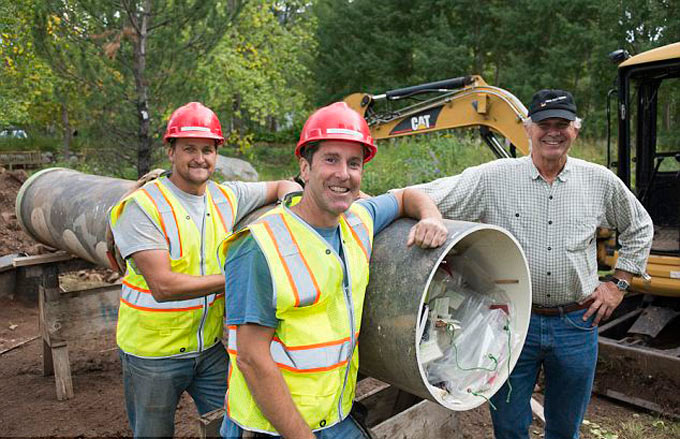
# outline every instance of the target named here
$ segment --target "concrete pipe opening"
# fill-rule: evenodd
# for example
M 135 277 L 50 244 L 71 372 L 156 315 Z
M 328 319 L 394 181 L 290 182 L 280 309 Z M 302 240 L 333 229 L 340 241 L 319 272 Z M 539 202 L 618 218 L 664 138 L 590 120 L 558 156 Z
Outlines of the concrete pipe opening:
M 516 362 L 524 342 L 529 322 L 531 302 L 531 280 L 525 256 L 519 244 L 511 234 L 499 227 L 483 224 L 455 221 L 444 221 L 450 233 L 445 245 L 432 251 L 406 247 L 406 238 L 413 221 L 399 219 L 375 238 L 371 266 L 371 278 L 368 288 L 360 339 L 360 368 L 362 372 L 453 410 L 469 410 L 487 401 L 503 384 Z

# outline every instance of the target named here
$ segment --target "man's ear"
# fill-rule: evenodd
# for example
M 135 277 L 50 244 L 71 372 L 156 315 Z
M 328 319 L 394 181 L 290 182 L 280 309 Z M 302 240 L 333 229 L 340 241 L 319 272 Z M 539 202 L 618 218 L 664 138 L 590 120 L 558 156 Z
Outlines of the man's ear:
M 307 184 L 308 183 L 311 166 L 308 161 L 304 158 L 299 158 L 300 177 L 305 184 Z
M 172 164 L 174 164 L 174 160 L 175 146 L 170 144 L 168 144 L 167 148 L 167 152 L 168 158 Z

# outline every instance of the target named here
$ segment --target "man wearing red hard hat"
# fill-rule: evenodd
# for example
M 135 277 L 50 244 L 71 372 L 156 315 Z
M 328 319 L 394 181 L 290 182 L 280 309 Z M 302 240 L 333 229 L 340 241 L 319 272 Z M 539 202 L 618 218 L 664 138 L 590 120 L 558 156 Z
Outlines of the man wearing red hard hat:
M 218 184 L 210 180 L 215 168 L 217 149 L 224 141 L 219 120 L 213 111 L 196 101 L 178 108 L 171 116 L 164 137 L 172 167 L 170 173 L 148 183 L 119 202 L 111 211 L 110 224 L 118 248 L 126 263 L 126 273 L 123 279 L 117 330 L 117 341 L 121 356 L 127 413 L 134 436 L 174 436 L 174 412 L 181 395 L 185 390 L 192 396 L 201 414 L 221 407 L 226 390 L 227 358 L 221 342 L 224 312 L 224 276 L 215 259 L 217 247 L 239 220 L 253 210 L 299 188 L 296 183 L 285 181 L 253 183 L 233 182 Z
M 361 438 L 367 435 L 351 416 L 358 369 L 358 336 L 374 235 L 403 214 L 420 220 L 410 231 L 407 243 L 426 248 L 437 247 L 446 241 L 447 230 L 435 205 L 422 193 L 410 189 L 357 202 L 364 164 L 372 159 L 377 150 L 365 120 L 342 101 L 319 109 L 305 123 L 295 153 L 299 159 L 300 175 L 305 184 L 304 192 L 287 196 L 281 205 L 268 212 L 245 229 L 230 236 L 218 251 L 225 262 L 230 365 L 227 411 L 221 430 L 222 437 L 233 438 L 258 436 L 296 438 Z

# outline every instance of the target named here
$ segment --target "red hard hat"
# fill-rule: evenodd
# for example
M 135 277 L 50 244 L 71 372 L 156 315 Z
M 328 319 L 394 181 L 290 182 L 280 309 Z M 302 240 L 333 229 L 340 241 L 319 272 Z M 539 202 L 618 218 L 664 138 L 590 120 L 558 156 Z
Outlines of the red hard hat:
M 218 145 L 224 144 L 224 140 L 220 123 L 215 113 L 209 108 L 198 102 L 190 102 L 174 111 L 169 119 L 163 141 L 168 143 L 169 139 L 184 138 L 197 138 L 212 139 L 216 140 Z
M 311 142 L 327 140 L 339 140 L 357 142 L 367 147 L 369 152 L 364 158 L 364 164 L 373 158 L 377 151 L 367 123 L 357 112 L 352 109 L 344 102 L 337 102 L 321 108 L 311 115 L 306 121 L 301 133 L 300 138 L 295 151 L 295 156 L 300 157 L 300 152 L 302 147 Z

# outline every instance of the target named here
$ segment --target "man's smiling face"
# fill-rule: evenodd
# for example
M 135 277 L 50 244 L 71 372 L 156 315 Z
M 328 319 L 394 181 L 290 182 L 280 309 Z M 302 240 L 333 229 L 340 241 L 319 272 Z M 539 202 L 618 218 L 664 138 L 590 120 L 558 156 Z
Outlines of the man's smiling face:
M 337 216 L 346 211 L 357 197 L 359 192 L 363 170 L 364 148 L 362 144 L 355 142 L 336 140 L 329 140 L 320 142 L 310 164 L 306 159 L 301 159 L 300 165 L 301 177 L 306 182 L 304 194 L 310 196 L 317 208 L 326 214 Z

